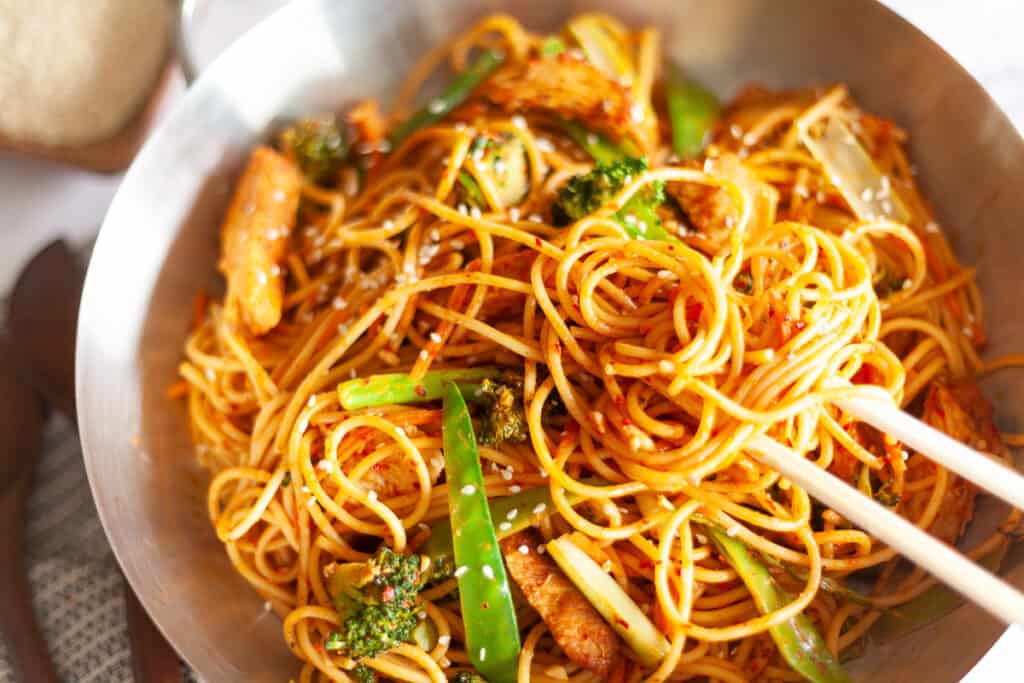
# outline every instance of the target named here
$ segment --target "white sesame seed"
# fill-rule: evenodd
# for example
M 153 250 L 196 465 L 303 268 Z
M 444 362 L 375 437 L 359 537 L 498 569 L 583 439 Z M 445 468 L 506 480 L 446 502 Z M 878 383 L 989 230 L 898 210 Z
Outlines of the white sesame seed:
M 315 406 L 316 402 L 316 397 L 315 395 L 311 395 L 307 401 L 307 407 L 311 407 Z
M 523 544 L 524 545 L 520 545 L 517 549 L 519 553 L 525 555 L 529 554 L 529 548 L 527 545 Z
M 430 333 L 429 338 L 431 342 L 438 344 L 442 342 L 442 338 L 440 334 L 435 331 Z
M 664 373 L 671 373 L 675 372 L 676 368 L 675 364 L 671 361 L 663 359 L 658 364 L 659 370 Z
M 540 215 L 536 214 L 531 214 L 528 219 L 530 221 L 536 223 L 543 223 L 543 219 Z
M 464 122 L 457 122 L 454 126 L 454 130 L 458 132 L 462 132 L 462 131 L 466 130 L 467 126 Z
M 513 126 L 524 131 L 527 127 L 527 123 L 524 117 L 517 115 L 512 117 L 511 122 Z
M 216 374 L 213 369 L 209 367 L 205 369 L 204 375 L 208 381 L 214 381 L 216 378 Z
M 426 612 L 422 610 L 417 613 L 417 617 L 421 620 L 425 620 L 428 616 Z
M 642 123 L 645 116 L 645 108 L 643 102 L 635 102 L 630 109 L 630 116 L 634 123 Z
M 267 601 L 263 603 L 263 608 L 264 612 L 270 612 L 272 608 L 272 604 L 268 601 Z
M 310 490 L 307 485 L 303 485 L 300 489 L 301 492 L 305 494 L 309 494 Z
M 874 198 L 874 194 L 871 188 L 865 188 L 862 192 L 860 196 L 862 200 L 866 201 L 870 201 Z
M 483 662 L 486 658 L 486 648 L 482 647 L 480 649 L 479 656 L 479 660 Z
M 483 565 L 481 570 L 486 579 L 493 580 L 494 578 L 494 572 L 493 568 L 489 565 Z
M 553 144 L 549 139 L 545 138 L 538 138 L 536 141 L 537 148 L 541 151 L 547 153 L 553 152 L 555 148 Z
M 605 560 L 602 564 L 601 566 L 602 570 L 606 572 L 610 572 L 612 568 L 612 564 L 611 560 Z
M 465 574 L 468 570 L 468 566 L 462 565 L 457 568 L 452 575 L 456 578 L 459 578 Z
M 546 547 L 542 544 L 543 545 L 538 545 L 536 550 L 539 555 L 544 555 L 546 552 Z
M 670 279 L 674 277 L 674 274 L 669 270 L 662 269 L 662 270 L 657 271 L 657 277 L 663 279 Z
M 735 138 L 738 139 L 742 137 L 743 133 L 742 129 L 736 124 L 732 124 L 729 129 L 730 135 Z
M 509 522 L 505 521 L 506 522 L 501 522 L 499 525 L 499 530 L 503 531 L 507 531 L 511 529 L 513 527 L 512 526 Z
M 463 203 L 459 203 L 456 208 L 457 212 L 463 215 L 468 215 L 468 210 L 467 206 Z
M 396 426 L 395 429 L 396 433 L 401 436 L 405 436 L 406 433 L 404 429 L 400 426 Z
M 539 474 L 540 474 L 541 478 L 544 479 L 548 478 L 549 476 L 548 472 L 545 470 L 541 470 Z
M 464 242 L 460 240 L 451 240 L 450 245 L 452 249 L 458 251 L 462 250 L 465 246 Z
M 518 513 L 518 508 L 513 508 L 506 514 L 506 518 L 509 520 L 513 520 L 517 517 Z
M 435 99 L 430 102 L 428 106 L 429 112 L 436 115 L 441 113 L 446 109 L 446 104 L 443 100 L 439 99 Z
M 374 502 L 378 500 L 378 495 L 376 491 L 372 490 L 370 490 L 367 494 L 367 500 L 370 502 Z
M 520 210 L 516 207 L 511 207 L 508 212 L 509 220 L 512 222 L 518 222 L 520 215 Z
M 506 166 L 504 161 L 500 158 L 495 160 L 494 165 L 494 170 L 497 175 L 502 176 L 505 174 Z
M 451 636 L 447 634 L 438 637 L 437 642 L 442 646 L 446 647 L 450 644 L 451 640 Z
M 543 513 L 547 508 L 546 504 L 542 502 L 537 504 L 532 510 L 533 514 L 538 515 Z
M 509 489 L 510 493 L 515 494 L 520 493 L 522 489 L 520 485 L 516 484 L 509 486 Z
M 277 278 L 281 273 L 281 267 L 275 263 L 270 268 L 270 275 Z
M 732 525 L 726 529 L 727 536 L 732 537 L 736 536 L 739 533 L 740 529 L 739 525 Z
M 593 146 L 598 144 L 599 140 L 596 134 L 592 133 L 588 133 L 586 137 L 586 141 L 588 145 Z
M 357 376 L 357 372 L 355 368 L 351 368 L 349 374 L 350 378 L 355 379 Z
M 419 352 L 418 356 L 419 360 L 423 361 L 427 361 L 430 357 L 429 352 L 425 349 L 424 349 Z
M 628 224 L 631 225 L 635 225 L 637 221 L 636 216 L 632 214 L 629 214 L 624 217 L 624 221 Z
M 938 224 L 930 220 L 925 226 L 925 231 L 929 233 L 936 233 L 940 232 Z
M 328 472 L 333 471 L 333 464 L 330 460 L 322 459 L 317 464 L 317 468 L 323 471 Z
M 476 487 L 472 484 L 468 484 L 463 487 L 460 491 L 463 495 L 473 495 L 476 491 Z
M 480 219 L 482 216 L 481 210 L 478 207 L 474 206 L 470 210 L 470 216 L 474 219 Z
M 503 480 L 508 481 L 512 480 L 513 476 L 513 472 L 510 467 L 506 469 L 501 471 L 501 476 Z

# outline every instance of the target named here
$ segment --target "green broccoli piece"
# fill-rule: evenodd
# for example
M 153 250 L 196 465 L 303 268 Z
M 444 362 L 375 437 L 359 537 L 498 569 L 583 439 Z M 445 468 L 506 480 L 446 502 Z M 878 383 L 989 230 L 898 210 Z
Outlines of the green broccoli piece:
M 344 133 L 334 116 L 327 115 L 301 119 L 281 133 L 281 144 L 286 153 L 290 154 L 306 177 L 314 183 L 324 183 L 332 180 L 346 159 L 348 150 Z
M 352 669 L 351 674 L 354 679 L 357 683 L 375 683 L 377 679 L 376 672 L 371 668 L 362 664 L 360 664 Z
M 481 427 L 478 438 L 480 443 L 496 446 L 506 442 L 520 443 L 526 441 L 529 432 L 524 409 L 522 383 L 521 379 L 510 377 L 503 381 L 484 379 L 475 393 L 474 399 L 484 407 Z
M 420 555 L 401 555 L 384 547 L 366 562 L 331 564 L 324 570 L 328 580 L 328 589 L 342 622 L 341 629 L 330 634 L 324 645 L 327 651 L 340 651 L 357 660 L 375 656 L 409 640 L 418 623 L 418 594 L 423 586 L 421 571 L 423 560 Z
M 489 683 L 479 673 L 463 670 L 458 672 L 449 679 L 449 683 Z
M 608 163 L 599 163 L 588 173 L 574 177 L 561 189 L 555 209 L 556 221 L 567 223 L 578 220 L 596 211 L 606 204 L 635 176 L 648 170 L 648 163 L 644 158 L 624 157 Z M 656 208 L 665 201 L 664 182 L 656 181 L 634 194 L 629 200 L 614 216 L 632 238 L 664 240 L 671 238 L 664 230 Z

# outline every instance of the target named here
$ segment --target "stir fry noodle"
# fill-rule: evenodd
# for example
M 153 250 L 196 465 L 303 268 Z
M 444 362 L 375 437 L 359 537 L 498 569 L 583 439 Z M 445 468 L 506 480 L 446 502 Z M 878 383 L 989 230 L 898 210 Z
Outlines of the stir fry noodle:
M 370 99 L 342 113 L 297 120 L 252 153 L 225 217 L 221 235 L 225 295 L 199 299 L 180 371 L 198 457 L 211 474 L 208 515 L 235 568 L 283 619 L 284 640 L 301 663 L 300 681 L 739 681 L 847 680 L 841 662 L 857 655 L 879 625 L 936 586 L 928 575 L 746 453 L 757 435 L 769 436 L 950 544 L 959 542 L 975 511 L 975 487 L 833 406 L 837 397 L 884 395 L 939 429 L 997 458 L 1010 458 L 973 378 L 984 370 L 985 321 L 973 270 L 960 265 L 917 187 L 900 128 L 860 109 L 842 85 L 776 93 L 751 85 L 726 106 L 662 57 L 656 28 L 630 29 L 607 15 L 580 15 L 554 35 L 531 33 L 509 16 L 491 16 L 428 55 L 397 95 L 389 117 Z M 992 562 L 1004 552 L 1018 519 L 1014 511 L 1001 529 L 966 552 Z M 434 98 L 420 95 L 424 83 L 449 63 L 455 74 Z

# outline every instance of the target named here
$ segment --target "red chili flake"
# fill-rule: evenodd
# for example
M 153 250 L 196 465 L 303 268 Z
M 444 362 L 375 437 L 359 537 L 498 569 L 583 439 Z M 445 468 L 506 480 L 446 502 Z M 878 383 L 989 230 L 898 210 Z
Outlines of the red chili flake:
M 393 586 L 388 585 L 384 589 L 381 596 L 382 601 L 386 603 L 394 600 L 395 596 L 395 590 Z
M 639 562 L 639 567 L 642 569 L 653 569 L 654 563 L 650 560 L 646 558 L 642 558 Z
M 483 609 L 489 609 L 489 603 L 486 601 L 485 601 L 481 603 L 480 607 Z
M 699 320 L 703 310 L 703 304 L 698 302 L 688 303 L 685 309 L 686 317 L 687 321 L 694 321 Z
M 535 243 L 536 247 L 540 248 L 542 245 L 542 241 L 539 237 L 535 237 Z
M 421 384 L 417 384 L 414 390 L 417 396 L 421 397 L 425 397 L 427 395 L 427 391 L 425 387 Z
M 621 421 L 621 425 L 624 427 L 629 427 L 633 424 L 631 420 L 627 417 L 623 417 Z
M 616 617 L 616 621 L 624 630 L 629 630 L 630 624 L 624 619 L 620 617 Z
M 552 346 L 554 352 L 556 353 L 560 353 L 562 348 L 560 342 L 554 342 Z

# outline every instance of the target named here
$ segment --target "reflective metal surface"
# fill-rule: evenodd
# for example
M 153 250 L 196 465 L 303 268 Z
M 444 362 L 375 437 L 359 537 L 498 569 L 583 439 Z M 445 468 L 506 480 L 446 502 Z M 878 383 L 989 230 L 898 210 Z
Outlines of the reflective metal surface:
M 112 204 L 90 265 L 80 317 L 77 369 L 78 407 L 89 476 L 102 520 L 125 573 L 149 611 L 176 648 L 207 681 L 282 681 L 297 670 L 282 641 L 280 622 L 232 569 L 204 514 L 205 478 L 194 464 L 182 404 L 169 402 L 164 391 L 174 380 L 194 294 L 199 286 L 219 287 L 214 268 L 219 219 L 242 155 L 279 116 L 343 105 L 370 95 L 388 98 L 398 80 L 427 49 L 487 11 L 506 10 L 535 28 L 552 28 L 584 3 L 550 0 L 499 2 L 495 0 L 299 0 L 256 27 L 209 68 L 145 146 Z M 923 185 L 964 262 L 977 265 L 989 313 L 992 354 L 1021 349 L 1024 316 L 1015 303 L 1024 283 L 1024 237 L 1018 226 L 1024 207 L 1024 143 L 1012 125 L 970 76 L 925 36 L 880 5 L 864 0 L 718 0 L 638 0 L 588 3 L 618 14 L 629 22 L 657 24 L 663 32 L 667 53 L 727 96 L 752 79 L 775 87 L 844 80 L 866 108 L 893 117 L 911 132 L 913 156 Z M 853 665 L 860 681 L 957 681 L 995 639 L 1001 628 L 974 608 L 964 607 L 939 623 L 888 646 L 873 649 Z M 1005 376 L 989 386 L 1008 429 L 1018 431 L 1010 411 L 1024 403 L 1024 391 Z M 1009 573 L 1016 584 L 1024 586 L 1024 572 L 1018 564 Z

